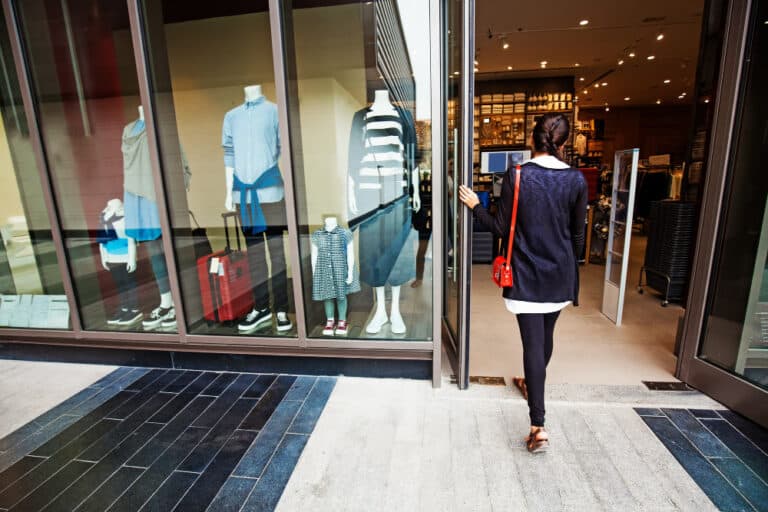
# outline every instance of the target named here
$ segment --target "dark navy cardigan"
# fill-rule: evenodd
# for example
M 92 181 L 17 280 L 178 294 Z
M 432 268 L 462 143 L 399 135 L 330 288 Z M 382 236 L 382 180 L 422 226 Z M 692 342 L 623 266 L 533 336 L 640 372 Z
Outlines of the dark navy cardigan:
M 586 212 L 588 192 L 586 182 L 581 172 L 573 168 L 550 169 L 529 161 L 521 167 L 520 196 L 512 262 L 514 279 L 514 286 L 503 290 L 503 298 L 521 301 L 556 303 L 569 301 L 578 306 L 579 282 L 579 271 L 577 258 L 584 249 Z M 505 174 L 502 187 L 501 200 L 497 202 L 497 214 L 493 217 L 480 204 L 473 209 L 473 213 L 480 222 L 496 235 L 503 238 L 503 246 L 506 251 L 514 196 L 515 171 L 514 167 Z

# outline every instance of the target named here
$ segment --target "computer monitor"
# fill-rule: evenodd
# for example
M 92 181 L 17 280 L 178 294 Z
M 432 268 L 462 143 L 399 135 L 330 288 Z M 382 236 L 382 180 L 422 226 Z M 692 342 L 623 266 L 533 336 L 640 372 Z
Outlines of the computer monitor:
M 481 161 L 480 172 L 483 174 L 491 174 L 504 173 L 510 167 L 524 162 L 530 159 L 531 155 L 530 150 L 509 150 L 505 151 L 481 151 Z

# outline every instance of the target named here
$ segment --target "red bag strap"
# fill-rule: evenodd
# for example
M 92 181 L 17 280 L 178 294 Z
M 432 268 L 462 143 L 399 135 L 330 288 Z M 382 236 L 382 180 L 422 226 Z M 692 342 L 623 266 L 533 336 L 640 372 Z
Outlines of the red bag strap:
M 516 167 L 516 173 L 513 206 L 511 217 L 510 229 L 507 254 L 506 257 L 506 265 L 509 267 L 511 263 L 512 254 L 514 245 L 514 239 L 516 224 L 519 197 L 520 185 L 521 167 L 518 163 Z

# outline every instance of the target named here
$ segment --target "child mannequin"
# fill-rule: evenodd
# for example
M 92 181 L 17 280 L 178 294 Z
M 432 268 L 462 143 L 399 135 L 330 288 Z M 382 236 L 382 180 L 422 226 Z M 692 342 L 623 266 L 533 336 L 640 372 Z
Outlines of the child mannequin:
M 340 228 L 336 217 L 330 216 L 324 219 L 324 226 L 313 233 L 311 238 L 312 244 L 311 258 L 313 273 L 313 300 L 324 302 L 326 321 L 323 334 L 329 336 L 346 336 L 348 332 L 347 315 L 347 295 L 360 290 L 360 284 L 354 270 L 354 246 L 352 233 L 348 229 Z M 338 323 L 335 315 L 338 308 Z

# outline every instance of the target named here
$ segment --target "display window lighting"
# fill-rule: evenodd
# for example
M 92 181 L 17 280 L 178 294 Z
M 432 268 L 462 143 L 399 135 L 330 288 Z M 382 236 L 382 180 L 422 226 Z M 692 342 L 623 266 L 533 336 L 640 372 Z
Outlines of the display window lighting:
M 584 19 L 579 22 L 580 27 L 581 26 L 585 26 L 589 24 L 589 20 L 585 19 Z
M 624 101 L 630 101 L 631 98 L 627 96 L 627 97 L 624 98 Z
M 704 103 L 709 103 L 710 101 L 708 98 L 704 100 Z
M 585 81 L 585 77 L 581 77 L 580 76 L 579 81 Z
M 600 84 L 599 83 L 595 83 L 594 86 L 595 88 L 599 88 L 600 86 Z
M 659 105 L 663 102 L 659 99 L 657 99 L 656 102 L 657 105 Z
M 610 107 L 606 106 L 605 109 L 606 112 L 609 112 L 610 111 Z
M 512 70 L 513 68 L 511 65 L 509 66 L 507 66 L 507 70 Z
M 541 68 L 546 68 L 546 67 L 548 63 L 548 61 L 540 61 L 542 62 L 540 64 Z
M 671 80 L 670 79 L 666 79 L 662 82 L 665 84 L 670 84 L 671 82 Z
M 510 46 L 510 44 L 504 38 L 502 41 L 502 48 L 505 50 L 509 48 Z
M 578 62 L 573 65 L 576 67 L 580 67 L 580 62 L 579 64 Z
M 618 61 L 618 65 L 620 66 L 624 64 L 624 60 L 623 59 L 619 59 Z
M 678 96 L 679 99 L 683 99 L 686 97 L 683 95 Z
M 649 55 L 648 57 L 647 55 L 647 60 L 654 60 L 656 58 L 655 55 Z
M 607 82 L 603 82 L 602 81 L 601 86 L 606 87 L 608 86 L 608 83 Z
M 659 41 L 663 40 L 665 36 L 664 34 L 660 32 L 656 36 L 656 40 Z
M 635 58 L 636 56 L 635 52 L 629 52 L 628 56 L 631 58 Z
M 454 75 L 458 75 L 461 73 L 458 71 L 454 71 Z
M 479 62 L 476 60 L 474 60 L 474 64 L 475 66 L 479 65 Z
M 474 69 L 475 74 L 476 73 L 480 70 L 476 67 Z

